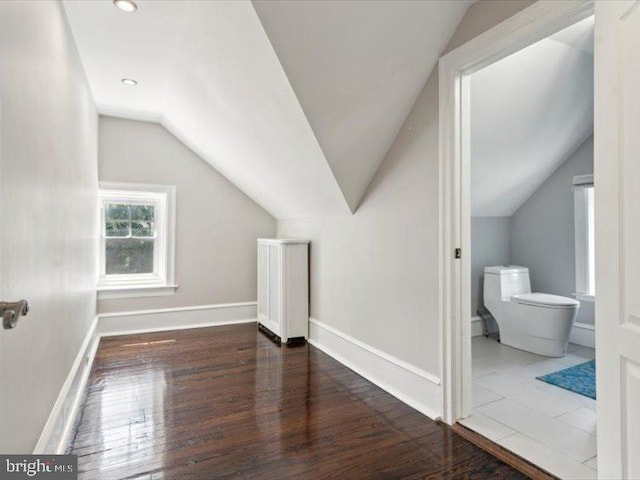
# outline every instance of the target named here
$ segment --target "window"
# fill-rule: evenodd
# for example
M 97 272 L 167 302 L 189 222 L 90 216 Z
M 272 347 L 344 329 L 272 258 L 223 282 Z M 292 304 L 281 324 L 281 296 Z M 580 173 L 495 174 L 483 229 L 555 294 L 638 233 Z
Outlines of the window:
M 581 300 L 594 301 L 595 297 L 595 260 L 594 237 L 594 184 L 592 175 L 575 176 L 573 181 L 574 199 L 575 254 L 576 282 L 576 297 Z
M 99 203 L 101 223 L 100 274 L 98 284 L 98 298 L 118 298 L 140 296 L 172 294 L 176 287 L 174 283 L 174 236 L 175 214 L 175 187 L 164 186 L 103 183 L 99 192 Z

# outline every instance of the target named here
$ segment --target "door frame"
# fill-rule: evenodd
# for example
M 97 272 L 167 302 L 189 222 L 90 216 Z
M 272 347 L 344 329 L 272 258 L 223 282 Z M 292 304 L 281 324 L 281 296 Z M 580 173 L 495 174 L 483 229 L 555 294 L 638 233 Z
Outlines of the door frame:
M 443 420 L 450 425 L 469 415 L 471 404 L 471 357 L 470 248 L 470 101 L 469 75 L 594 14 L 594 0 L 540 0 L 439 59 L 439 149 L 439 276 L 439 317 L 441 321 L 441 376 L 443 388 Z M 461 259 L 455 259 L 454 251 L 461 248 Z

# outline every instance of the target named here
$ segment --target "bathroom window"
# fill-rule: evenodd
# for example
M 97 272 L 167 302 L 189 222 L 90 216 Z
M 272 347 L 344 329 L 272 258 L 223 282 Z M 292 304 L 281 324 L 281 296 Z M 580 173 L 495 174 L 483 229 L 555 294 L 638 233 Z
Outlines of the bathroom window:
M 99 206 L 101 223 L 100 234 L 100 273 L 98 281 L 98 297 L 103 299 L 172 294 L 176 287 L 174 283 L 174 259 L 175 187 L 164 186 L 103 183 L 99 191 Z
M 576 296 L 579 300 L 594 301 L 595 297 L 595 260 L 594 237 L 594 184 L 592 175 L 580 175 L 573 178 L 574 208 L 575 248 L 576 288 Z

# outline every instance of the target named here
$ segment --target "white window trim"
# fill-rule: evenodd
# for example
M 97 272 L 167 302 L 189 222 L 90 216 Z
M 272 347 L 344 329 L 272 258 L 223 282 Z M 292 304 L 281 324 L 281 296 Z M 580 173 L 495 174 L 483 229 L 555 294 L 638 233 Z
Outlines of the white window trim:
M 593 242 L 593 210 L 589 211 L 588 207 L 589 195 L 593 195 L 593 175 L 580 175 L 573 178 L 574 205 L 575 251 L 575 268 L 576 292 L 574 295 L 578 300 L 590 302 L 595 302 L 594 275 L 594 258 L 587 259 L 588 253 L 590 250 L 593 258 L 594 247 Z M 589 263 L 593 264 L 591 270 L 589 268 Z M 589 230 L 591 224 L 591 235 Z
M 99 266 L 99 275 L 97 285 L 98 299 L 109 299 L 167 295 L 173 294 L 178 287 L 175 283 L 175 256 L 176 188 L 172 186 L 110 182 L 101 182 L 99 187 L 98 206 L 100 213 L 100 226 L 99 235 L 100 243 Z M 151 199 L 155 204 L 158 217 L 161 221 L 157 222 L 156 226 L 157 246 L 154 250 L 154 273 L 137 275 L 105 275 L 105 264 L 104 207 L 106 199 L 110 201 L 119 200 L 128 203 L 145 200 L 145 204 Z

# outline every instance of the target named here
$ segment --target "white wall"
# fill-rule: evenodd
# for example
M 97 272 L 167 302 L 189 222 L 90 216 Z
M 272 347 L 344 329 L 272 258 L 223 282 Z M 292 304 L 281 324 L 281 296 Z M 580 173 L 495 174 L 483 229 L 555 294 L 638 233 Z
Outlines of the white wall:
M 276 225 L 275 219 L 159 124 L 101 116 L 99 126 L 99 181 L 109 181 L 171 185 L 176 186 L 176 282 L 179 286 L 174 295 L 154 297 L 102 300 L 98 302 L 99 313 L 251 301 L 256 301 L 257 237 L 275 237 Z
M 472 1 L 356 0 L 327 1 L 323 0 L 259 0 L 252 3 L 269 38 L 341 190 L 352 211 L 358 209 L 360 201 L 436 63 L 441 52 Z
M 311 238 L 311 316 L 363 342 L 437 376 L 440 375 L 440 321 L 438 313 L 438 70 L 434 69 L 367 192 L 358 211 L 352 216 L 328 216 L 278 221 L 278 235 Z M 530 2 L 506 2 L 489 0 L 476 3 L 470 7 L 450 42 L 449 49 L 461 44 L 527 6 Z
M 575 253 L 574 210 L 572 184 L 574 175 L 593 174 L 593 137 L 591 136 L 583 143 L 567 159 L 529 198 L 515 213 L 511 218 L 510 239 L 510 259 L 511 263 L 529 267 L 533 292 L 537 291 L 571 297 L 576 290 L 575 281 Z M 582 302 L 577 321 L 588 324 L 594 325 L 594 303 Z
M 569 154 L 593 132 L 593 55 L 580 49 L 549 38 L 545 38 L 471 75 L 471 152 L 473 160 L 471 167 L 471 216 L 511 216 L 566 159 Z
M 484 267 L 494 265 L 508 265 L 510 261 L 510 217 L 471 217 L 471 313 L 474 317 L 479 307 L 483 306 Z
M 97 137 L 97 116 L 92 97 L 61 4 L 56 2 L 0 2 L 0 129 L 1 276 L 0 287 L 3 300 L 30 299 L 32 310 L 13 330 L 0 330 L 0 453 L 28 453 L 33 450 L 95 314 L 96 243 Z

